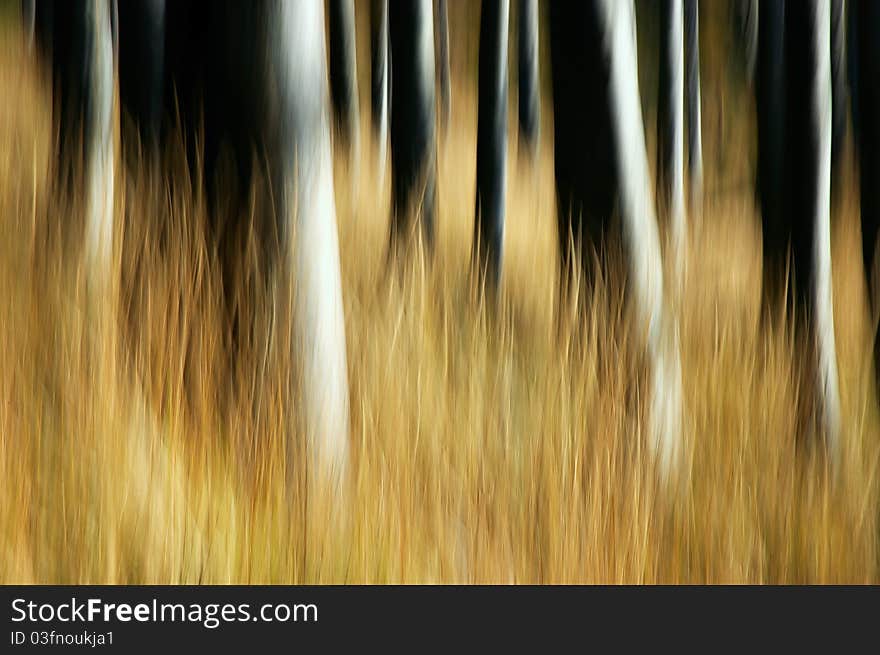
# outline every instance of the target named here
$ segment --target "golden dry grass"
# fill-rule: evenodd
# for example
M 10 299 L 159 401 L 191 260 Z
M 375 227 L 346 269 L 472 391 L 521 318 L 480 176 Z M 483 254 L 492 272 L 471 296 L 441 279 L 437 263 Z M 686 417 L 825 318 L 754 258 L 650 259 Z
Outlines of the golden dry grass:
M 352 480 L 342 521 L 327 524 L 332 498 L 304 498 L 299 457 L 288 472 L 285 455 L 285 355 L 267 333 L 259 308 L 267 302 L 247 279 L 242 286 L 254 328 L 236 368 L 229 367 L 215 255 L 204 235 L 204 203 L 180 188 L 170 194 L 152 169 L 120 172 L 113 288 L 103 303 L 89 304 L 76 252 L 76 210 L 48 194 L 50 120 L 45 78 L 26 61 L 18 37 L 5 32 L 0 53 L 0 321 L 0 583 L 425 583 L 878 582 L 879 418 L 870 376 L 857 214 L 851 189 L 835 209 L 834 249 L 836 325 L 844 409 L 843 456 L 839 475 L 831 475 L 824 453 L 797 434 L 793 409 L 801 350 L 784 325 L 769 333 L 757 327 L 760 237 L 748 189 L 734 190 L 743 168 L 707 158 L 707 201 L 693 228 L 681 319 L 688 456 L 680 489 L 664 490 L 656 481 L 642 431 L 640 373 L 629 357 L 628 318 L 617 297 L 600 284 L 580 314 L 558 309 L 551 142 L 544 141 L 534 167 L 512 142 L 503 294 L 497 312 L 481 306 L 468 273 L 472 228 L 475 128 L 472 82 L 456 78 L 453 126 L 441 141 L 439 233 L 434 263 L 409 262 L 401 278 L 383 276 L 389 195 L 379 184 L 368 146 L 354 178 L 340 156 L 336 175 L 351 393 Z M 730 98 L 713 81 L 710 59 L 706 75 L 706 151 L 742 163 L 749 147 L 721 147 L 748 129 L 721 111 Z M 168 158 L 179 177 L 185 169 L 172 152 Z M 247 246 L 243 261 L 258 265 Z

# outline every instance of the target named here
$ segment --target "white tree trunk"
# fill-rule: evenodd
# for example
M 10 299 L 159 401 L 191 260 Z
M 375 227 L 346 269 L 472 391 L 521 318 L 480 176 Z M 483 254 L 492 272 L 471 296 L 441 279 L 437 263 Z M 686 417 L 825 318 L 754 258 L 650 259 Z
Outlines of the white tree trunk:
M 605 27 L 605 41 L 611 67 L 610 88 L 614 137 L 617 154 L 621 212 L 630 268 L 630 282 L 633 286 L 637 323 L 645 340 L 652 367 L 651 402 L 649 433 L 649 445 L 659 459 L 661 474 L 665 477 L 676 470 L 681 454 L 682 382 L 677 327 L 664 302 L 663 269 L 659 237 L 648 166 L 638 84 L 634 7 L 631 0 L 604 0 L 600 3 Z
M 815 187 L 816 201 L 814 256 L 815 268 L 814 286 L 816 314 L 815 318 L 818 347 L 820 383 L 829 450 L 834 462 L 839 458 L 840 404 L 834 330 L 830 220 L 832 104 L 831 56 L 830 47 L 830 0 L 813 0 L 813 8 L 816 13 L 814 38 L 816 62 L 810 62 L 815 70 L 813 96 L 813 113 L 817 138 L 818 176 Z
M 320 0 L 298 0 L 294 2 L 278 2 L 278 19 L 273 26 L 278 84 L 284 110 L 291 114 L 281 119 L 290 122 L 289 129 L 284 131 L 291 142 L 283 144 L 290 158 L 285 164 L 290 182 L 286 191 L 295 201 L 286 211 L 295 222 L 292 241 L 289 245 L 290 269 L 295 276 L 294 324 L 295 354 L 298 358 L 303 384 L 304 418 L 310 467 L 309 476 L 312 481 L 338 488 L 347 476 L 349 413 L 345 334 L 334 192 L 329 119 L 329 90 L 327 81 L 324 18 L 324 2 Z
M 114 87 L 114 62 L 110 0 L 92 0 L 87 6 L 89 29 L 93 31 L 92 50 L 89 54 L 90 60 L 90 88 L 88 97 L 90 125 L 86 126 L 88 141 L 85 145 L 87 170 L 86 175 L 87 192 L 86 201 L 86 268 L 93 284 L 99 288 L 108 281 L 111 262 L 113 233 L 113 204 L 115 185 L 114 150 L 112 125 L 113 121 Z
M 670 12 L 661 28 L 667 29 L 667 51 L 661 54 L 666 58 L 666 67 L 669 74 L 669 88 L 659 95 L 667 98 L 666 115 L 666 125 L 661 126 L 666 142 L 661 164 L 665 169 L 663 196 L 666 200 L 666 207 L 670 233 L 670 255 L 673 261 L 674 287 L 677 291 L 681 288 L 686 258 L 686 222 L 684 192 L 684 55 L 683 10 L 682 0 L 667 0 L 668 4 L 663 9 Z

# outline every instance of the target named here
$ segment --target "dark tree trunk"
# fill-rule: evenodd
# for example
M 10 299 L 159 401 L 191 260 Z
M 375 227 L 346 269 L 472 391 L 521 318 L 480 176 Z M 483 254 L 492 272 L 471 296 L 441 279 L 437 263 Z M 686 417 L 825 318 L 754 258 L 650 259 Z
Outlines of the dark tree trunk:
M 119 5 L 119 30 L 122 35 L 119 45 L 119 84 L 122 109 L 130 115 L 134 122 L 143 145 L 152 150 L 158 146 L 162 118 L 164 73 L 165 0 L 123 0 Z
M 331 95 L 337 123 L 340 128 L 343 139 L 350 145 L 356 148 L 359 140 L 359 103 L 357 81 L 356 38 L 354 0 L 330 0 L 328 4 L 329 26 L 329 43 L 330 81 Z
M 479 94 L 477 150 L 477 171 L 475 245 L 478 251 L 478 264 L 481 274 L 485 272 L 490 286 L 496 286 L 500 278 L 503 250 L 506 179 L 508 82 L 507 60 L 509 23 L 509 0 L 484 0 L 481 8 L 479 62 Z
M 602 20 L 597 2 L 553 2 L 549 4 L 551 61 L 554 120 L 554 163 L 557 195 L 558 231 L 561 261 L 564 272 L 570 268 L 570 238 L 585 264 L 590 259 L 588 248 L 600 249 L 617 199 L 617 164 L 612 135 L 609 96 L 609 66 L 602 45 Z
M 845 138 L 849 103 L 846 70 L 847 65 L 846 56 L 847 40 L 846 29 L 847 25 L 844 0 L 831 0 L 831 57 L 832 93 L 832 155 L 833 186 L 836 192 L 841 149 Z
M 412 0 L 405 2 L 397 2 L 389 4 L 389 26 L 391 70 L 391 125 L 390 134 L 392 157 L 393 216 L 391 226 L 392 244 L 407 233 L 409 226 L 408 220 L 414 209 L 429 247 L 433 240 L 436 197 L 436 138 L 435 79 L 432 8 L 431 0 Z M 429 48 L 422 47 L 427 41 Z
M 440 99 L 440 122 L 444 129 L 448 127 L 451 111 L 450 65 L 449 52 L 448 19 L 447 0 L 437 0 L 436 9 L 436 26 L 435 30 L 437 65 Z
M 877 37 L 880 32 L 880 4 L 870 1 L 857 1 L 855 5 L 857 31 L 858 103 L 859 126 L 858 133 L 858 146 L 860 170 L 860 189 L 864 263 L 875 311 L 877 310 L 876 290 L 877 280 L 875 265 L 877 238 L 880 225 L 880 119 L 880 41 Z
M 779 2 L 760 2 L 758 24 L 758 47 L 755 78 L 758 127 L 757 187 L 762 218 L 764 275 L 763 290 L 765 301 L 771 305 L 775 304 L 781 291 L 780 280 L 784 266 L 783 259 L 789 244 L 789 231 L 786 226 L 785 187 L 786 84 L 785 67 L 785 3 Z
M 540 136 L 540 92 L 539 69 L 539 25 L 537 0 L 519 0 L 518 33 L 518 113 L 520 131 L 530 150 L 534 150 Z
M 686 82 L 688 149 L 688 168 L 691 193 L 691 210 L 699 210 L 702 202 L 703 168 L 702 137 L 699 26 L 699 0 L 684 0 L 684 15 Z

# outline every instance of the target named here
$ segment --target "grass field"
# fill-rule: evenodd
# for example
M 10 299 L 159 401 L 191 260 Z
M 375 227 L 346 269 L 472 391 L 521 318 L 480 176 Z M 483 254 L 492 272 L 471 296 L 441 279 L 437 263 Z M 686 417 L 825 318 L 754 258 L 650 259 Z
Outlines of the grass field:
M 505 268 L 499 308 L 484 307 L 470 277 L 476 122 L 473 81 L 454 76 L 453 116 L 440 145 L 438 241 L 433 264 L 411 260 L 401 276 L 384 276 L 389 190 L 372 165 L 374 146 L 366 141 L 356 174 L 339 152 L 336 179 L 351 394 L 351 487 L 345 497 L 304 497 L 301 458 L 286 464 L 285 354 L 268 338 L 260 309 L 269 299 L 247 293 L 254 329 L 235 368 L 229 366 L 216 258 L 205 235 L 204 202 L 177 186 L 172 195 L 153 169 L 120 170 L 113 288 L 100 303 L 89 302 L 77 252 L 77 209 L 49 193 L 50 104 L 45 76 L 26 59 L 20 37 L 5 27 L 0 44 L 0 464 L 0 583 L 428 583 L 879 582 L 880 418 L 869 369 L 869 339 L 856 200 L 849 181 L 833 209 L 835 316 L 843 401 L 843 458 L 835 475 L 820 447 L 796 428 L 797 371 L 804 355 L 784 321 L 772 330 L 759 329 L 760 237 L 749 180 L 749 105 L 720 85 L 719 61 L 704 57 L 706 200 L 701 212 L 694 212 L 680 322 L 685 392 L 686 460 L 681 485 L 670 491 L 659 484 L 645 446 L 641 373 L 631 360 L 628 314 L 616 294 L 600 283 L 578 312 L 558 305 L 552 144 L 546 137 L 533 164 L 511 140 Z M 179 157 L 168 153 L 176 176 L 186 170 Z M 260 266 L 245 244 L 243 262 Z M 242 292 L 257 288 L 243 275 Z M 330 505 L 342 508 L 329 523 Z

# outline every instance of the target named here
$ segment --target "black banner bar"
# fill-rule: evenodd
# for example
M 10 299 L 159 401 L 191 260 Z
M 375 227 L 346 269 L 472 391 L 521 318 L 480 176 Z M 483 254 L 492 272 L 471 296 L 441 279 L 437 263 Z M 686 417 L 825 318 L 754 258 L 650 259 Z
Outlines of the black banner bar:
M 404 586 L 396 587 L 264 586 L 12 586 L 0 588 L 6 630 L 0 641 L 0 652 L 32 652 L 43 649 L 100 648 L 123 652 L 172 651 L 209 648 L 293 651 L 306 647 L 329 651 L 396 646 L 405 649 L 490 647 L 492 652 L 504 646 L 552 652 L 613 643 L 613 651 L 638 647 L 682 646 L 686 643 L 707 645 L 756 638 L 766 645 L 768 635 L 781 636 L 787 645 L 807 637 L 815 646 L 824 633 L 837 648 L 860 632 L 871 635 L 880 610 L 880 588 L 717 587 L 564 587 Z

